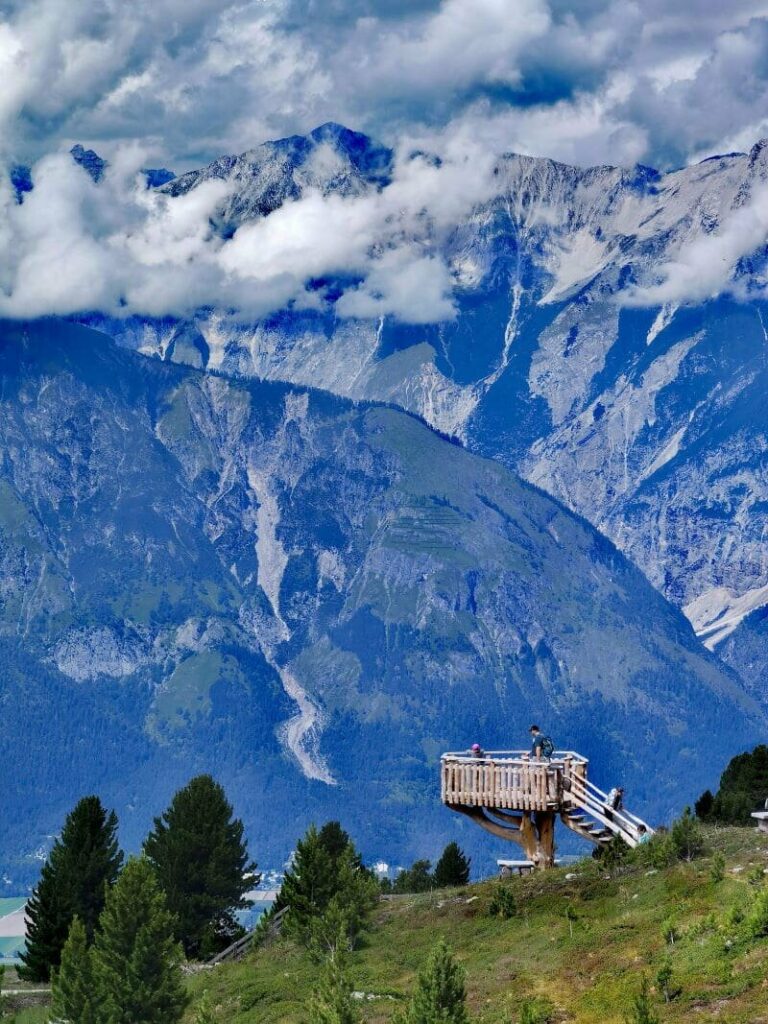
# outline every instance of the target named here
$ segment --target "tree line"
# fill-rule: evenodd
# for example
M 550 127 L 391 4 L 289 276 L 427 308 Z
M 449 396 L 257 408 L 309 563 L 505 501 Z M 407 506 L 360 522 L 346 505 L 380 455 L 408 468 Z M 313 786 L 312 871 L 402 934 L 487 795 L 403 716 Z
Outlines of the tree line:
M 259 882 L 255 864 L 250 860 L 242 822 L 235 817 L 223 789 L 210 775 L 200 775 L 177 792 L 163 814 L 156 818 L 139 855 L 126 859 L 118 844 L 118 817 L 95 796 L 83 797 L 67 816 L 26 907 L 27 941 L 18 973 L 27 981 L 52 984 L 53 1019 L 78 1024 L 172 1024 L 181 1020 L 188 1002 L 181 971 L 184 959 L 208 959 L 245 934 L 236 914 L 250 905 L 245 894 Z M 303 946 L 323 969 L 322 982 L 312 998 L 316 1020 L 325 1021 L 321 1007 L 324 998 L 346 1001 L 345 958 L 356 949 L 369 926 L 372 909 L 383 894 L 414 892 L 469 883 L 470 862 L 455 842 L 447 845 L 433 870 L 429 860 L 417 861 L 390 881 L 367 868 L 349 835 L 336 820 L 317 828 L 313 824 L 298 843 L 273 906 L 260 920 L 253 939 L 258 944 L 280 914 L 282 934 Z

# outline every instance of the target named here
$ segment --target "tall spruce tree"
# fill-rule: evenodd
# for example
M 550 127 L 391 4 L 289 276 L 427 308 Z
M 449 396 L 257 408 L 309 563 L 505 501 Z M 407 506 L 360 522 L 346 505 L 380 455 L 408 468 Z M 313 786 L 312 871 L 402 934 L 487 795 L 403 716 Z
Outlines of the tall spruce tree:
M 471 861 L 465 855 L 456 842 L 450 842 L 445 848 L 435 867 L 433 875 L 435 886 L 439 888 L 465 885 L 469 882 Z
M 176 934 L 189 957 L 207 956 L 224 948 L 243 932 L 235 917 L 235 911 L 250 906 L 243 896 L 253 886 L 255 866 L 249 860 L 242 821 L 233 818 L 233 809 L 220 785 L 209 775 L 200 775 L 175 794 L 169 807 L 161 817 L 155 819 L 153 828 L 145 843 L 144 850 L 166 895 L 168 906 L 176 919 Z
M 329 854 L 334 865 L 351 850 L 358 865 L 362 865 L 362 860 L 349 835 L 342 827 L 338 821 L 332 820 L 323 825 L 318 834 L 319 841 Z
M 92 965 L 86 930 L 79 917 L 74 917 L 69 934 L 62 951 L 60 967 L 53 974 L 52 1004 L 53 1018 L 58 1021 L 66 1021 L 75 1024 L 99 1024 L 98 1008 L 98 999 L 95 991 Z
M 39 982 L 49 982 L 52 970 L 59 965 L 62 951 L 74 917 L 79 917 L 84 927 L 88 941 L 92 940 L 99 916 L 103 908 L 106 888 L 115 883 L 123 860 L 117 841 L 117 819 L 114 812 L 107 813 L 97 796 L 82 798 L 67 817 L 60 836 L 56 841 L 42 870 L 40 879 L 27 905 L 28 928 L 26 949 L 22 956 L 23 966 L 19 973 L 26 979 Z
M 303 838 L 298 841 L 291 865 L 285 875 L 277 901 L 281 909 L 288 907 L 285 930 L 299 941 L 310 944 L 313 921 L 323 914 L 335 892 L 335 882 L 333 860 L 326 847 L 321 841 L 316 827 L 312 824 Z
M 91 954 L 96 991 L 99 1002 L 99 1024 L 176 1024 L 183 1016 L 187 1001 L 180 968 L 182 952 L 174 937 L 173 918 L 167 907 L 165 897 L 147 858 L 131 858 L 107 898 Z
M 408 1008 L 402 1020 L 402 1024 L 470 1024 L 465 1002 L 466 998 L 463 969 L 456 964 L 444 940 L 440 940 L 431 953 L 426 965 L 419 975 L 416 988 Z

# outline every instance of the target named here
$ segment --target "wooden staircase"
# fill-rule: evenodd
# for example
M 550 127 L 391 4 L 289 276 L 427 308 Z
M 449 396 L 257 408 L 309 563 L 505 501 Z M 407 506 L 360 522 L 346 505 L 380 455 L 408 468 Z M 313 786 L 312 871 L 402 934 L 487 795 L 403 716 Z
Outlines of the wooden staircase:
M 570 829 L 589 841 L 598 845 L 605 845 L 611 842 L 614 837 L 619 837 L 629 846 L 634 848 L 638 845 L 641 833 L 640 826 L 650 835 L 654 832 L 645 822 L 625 809 L 617 810 L 610 808 L 608 795 L 588 780 L 585 775 L 564 782 L 563 800 L 560 815 L 562 820 Z

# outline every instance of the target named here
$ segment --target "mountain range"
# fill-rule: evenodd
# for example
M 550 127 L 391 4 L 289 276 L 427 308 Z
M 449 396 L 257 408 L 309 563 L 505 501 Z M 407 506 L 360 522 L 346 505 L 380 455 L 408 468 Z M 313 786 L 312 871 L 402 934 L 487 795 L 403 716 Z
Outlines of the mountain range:
M 489 847 L 439 807 L 438 754 L 479 740 L 491 748 L 522 744 L 532 717 L 542 719 L 559 744 L 589 753 L 598 780 L 623 780 L 635 804 L 651 816 L 664 816 L 715 780 L 726 757 L 758 737 L 765 719 L 732 673 L 700 644 L 686 620 L 611 543 L 584 520 L 501 465 L 440 436 L 411 413 L 281 383 L 241 380 L 128 352 L 92 329 L 52 319 L 0 328 L 0 645 L 3 649 L 1 751 L 10 785 L 3 786 L 0 867 L 15 886 L 35 876 L 36 856 L 78 795 L 94 790 L 119 811 L 123 840 L 133 849 L 178 785 L 200 770 L 218 775 L 247 823 L 254 853 L 264 866 L 280 864 L 308 822 L 342 814 L 367 855 L 400 859 L 430 853 L 459 828 L 469 850 Z
M 437 323 L 343 316 L 338 300 L 359 282 L 330 277 L 306 282 L 313 299 L 250 321 L 235 309 L 200 308 L 193 317 L 117 317 L 101 313 L 0 325 L 0 646 L 4 647 L 1 747 L 14 782 L 3 791 L 0 869 L 14 884 L 34 877 L 37 856 L 76 797 L 94 789 L 116 807 L 132 849 L 177 786 L 198 770 L 216 772 L 242 813 L 262 865 L 278 866 L 308 822 L 343 814 L 367 856 L 401 860 L 431 853 L 459 830 L 465 847 L 487 858 L 489 846 L 438 807 L 439 751 L 479 741 L 489 748 L 522 746 L 531 718 L 542 719 L 558 744 L 589 754 L 598 783 L 624 782 L 631 804 L 649 818 L 666 818 L 716 780 L 728 758 L 765 735 L 768 565 L 762 551 L 768 499 L 765 472 L 766 304 L 762 298 L 763 248 L 739 259 L 725 292 L 675 298 L 666 277 L 726 234 L 734 216 L 749 216 L 768 179 L 766 147 L 730 154 L 663 175 L 647 167 L 578 169 L 544 159 L 507 155 L 493 169 L 493 191 L 447 232 L 421 223 L 419 244 L 438 250 L 449 271 L 456 314 Z M 222 240 L 309 195 L 354 200 L 390 189 L 399 156 L 365 136 L 331 124 L 183 174 L 146 169 L 146 183 L 172 202 L 214 179 L 229 184 L 210 226 Z M 76 146 L 72 157 L 98 184 L 108 165 L 95 152 Z M 18 201 L 35 185 L 25 168 L 14 169 Z
M 582 515 L 619 546 L 665 596 L 683 610 L 704 642 L 748 675 L 745 684 L 761 692 L 766 663 L 747 669 L 740 659 L 739 625 L 768 601 L 768 565 L 763 544 L 768 509 L 765 476 L 766 307 L 762 285 L 766 262 L 764 239 L 737 260 L 728 288 L 706 290 L 694 275 L 698 246 L 708 266 L 720 259 L 716 243 L 758 204 L 768 183 L 768 149 L 762 141 L 746 154 L 728 154 L 664 174 L 644 166 L 577 168 L 546 159 L 508 155 L 494 167 L 493 195 L 437 240 L 452 276 L 457 316 L 439 324 L 411 325 L 387 316 L 361 320 L 337 315 L 335 304 L 345 285 L 319 282 L 326 301 L 311 311 L 291 307 L 249 323 L 225 310 L 205 309 L 189 320 L 89 317 L 125 345 L 224 373 L 318 386 L 346 397 L 390 402 L 409 410 L 477 452 L 498 459 Z M 359 196 L 388 188 L 395 155 L 367 137 L 330 123 L 305 136 L 269 143 L 178 177 L 162 186 L 169 197 L 187 194 L 214 178 L 232 186 L 215 219 L 223 236 L 308 194 Z M 685 265 L 692 260 L 693 299 L 659 288 L 661 268 Z M 762 634 L 759 617 L 744 628 Z

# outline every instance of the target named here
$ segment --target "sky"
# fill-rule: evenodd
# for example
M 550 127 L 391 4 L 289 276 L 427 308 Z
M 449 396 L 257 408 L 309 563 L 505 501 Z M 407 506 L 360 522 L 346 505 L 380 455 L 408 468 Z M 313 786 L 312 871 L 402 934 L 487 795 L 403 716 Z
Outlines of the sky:
M 461 130 L 483 139 L 488 146 L 588 164 L 645 162 L 663 169 L 715 152 L 743 149 L 768 132 L 768 0 L 570 0 L 221 0 L 0 0 L 0 135 L 7 156 L 26 162 L 79 141 L 108 154 L 117 144 L 138 143 L 158 162 L 182 171 L 223 153 L 240 152 L 267 139 L 305 132 L 330 119 L 373 134 L 392 145 L 399 137 Z
M 768 132 L 768 0 L 439 0 L 0 0 L 0 163 L 32 165 L 36 189 L 19 206 L 5 174 L 0 181 L 0 315 L 19 317 L 98 310 L 116 315 L 186 315 L 201 301 L 256 317 L 290 303 L 310 303 L 307 278 L 337 273 L 359 280 L 335 307 L 344 316 L 391 315 L 418 324 L 452 317 L 455 283 L 434 242 L 490 195 L 493 160 L 502 151 L 547 156 L 580 165 L 647 163 L 665 171 L 716 153 L 748 149 Z M 227 185 L 213 182 L 176 201 L 146 192 L 139 168 L 165 166 L 180 172 L 271 139 L 304 133 L 330 120 L 367 132 L 402 154 L 416 148 L 442 157 L 439 169 L 427 160 L 397 160 L 393 184 L 383 193 L 348 201 L 311 194 L 224 240 L 211 235 L 210 218 L 227 196 Z M 743 248 L 744 224 L 736 222 L 663 274 L 655 300 L 681 300 L 702 284 L 701 267 L 711 265 L 711 249 L 731 253 L 716 286 L 722 287 Z M 94 148 L 111 162 L 104 180 L 97 187 L 67 154 L 74 142 Z M 418 237 L 423 210 L 427 210 L 437 234 Z M 762 242 L 768 215 L 745 225 Z

